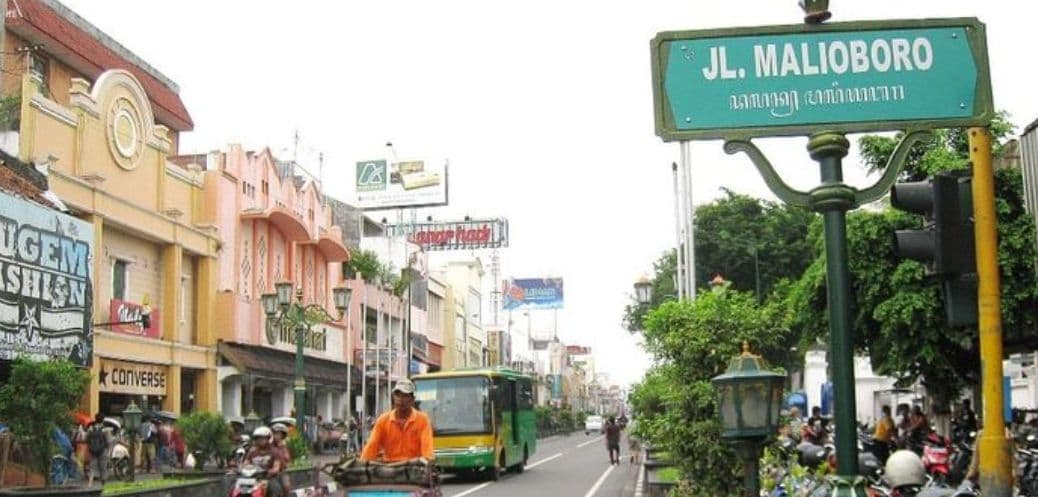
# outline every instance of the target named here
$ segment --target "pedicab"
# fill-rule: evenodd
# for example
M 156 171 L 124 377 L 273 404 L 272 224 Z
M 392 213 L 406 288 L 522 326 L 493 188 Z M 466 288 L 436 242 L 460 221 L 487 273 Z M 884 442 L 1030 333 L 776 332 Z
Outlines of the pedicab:
M 440 488 L 438 471 L 432 463 L 420 458 L 391 463 L 385 463 L 373 461 L 364 461 L 352 456 L 344 456 L 339 462 L 326 465 L 321 469 L 335 481 L 338 487 L 344 491 L 344 497 L 441 497 L 442 493 Z

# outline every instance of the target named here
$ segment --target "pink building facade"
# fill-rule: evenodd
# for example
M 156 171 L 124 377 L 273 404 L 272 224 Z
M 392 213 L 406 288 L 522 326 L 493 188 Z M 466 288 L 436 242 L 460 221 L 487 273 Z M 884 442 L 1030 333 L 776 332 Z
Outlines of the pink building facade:
M 218 409 L 228 416 L 242 416 L 253 410 L 260 416 L 289 416 L 294 406 L 293 391 L 295 348 L 295 331 L 268 324 L 261 305 L 261 294 L 273 292 L 275 283 L 288 281 L 302 294 L 302 304 L 322 306 L 334 319 L 314 326 L 304 336 L 304 374 L 307 386 L 306 415 L 321 415 L 326 419 L 341 418 L 346 411 L 350 388 L 348 378 L 359 385 L 359 375 L 349 370 L 352 355 L 347 348 L 350 327 L 346 316 L 339 317 L 333 303 L 332 288 L 345 285 L 341 266 L 350 258 L 339 228 L 333 224 L 317 182 L 298 170 L 295 164 L 278 161 L 267 148 L 255 153 L 235 144 L 225 150 L 202 155 L 175 157 L 173 162 L 198 164 L 205 169 L 204 199 L 198 199 L 221 236 L 217 273 L 216 301 Z

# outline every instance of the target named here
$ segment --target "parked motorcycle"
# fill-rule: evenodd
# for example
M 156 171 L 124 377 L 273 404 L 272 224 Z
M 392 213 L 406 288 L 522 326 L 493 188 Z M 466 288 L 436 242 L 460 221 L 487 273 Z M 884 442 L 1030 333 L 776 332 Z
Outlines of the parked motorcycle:
M 950 483 L 949 472 L 950 474 L 950 464 L 949 464 L 951 452 L 949 440 L 932 432 L 924 439 L 922 446 L 922 460 L 932 486 L 942 487 Z
M 955 484 L 963 482 L 969 467 L 975 447 L 977 432 L 973 431 L 960 436 L 957 441 L 953 442 L 955 449 L 951 456 L 949 464 L 949 482 Z

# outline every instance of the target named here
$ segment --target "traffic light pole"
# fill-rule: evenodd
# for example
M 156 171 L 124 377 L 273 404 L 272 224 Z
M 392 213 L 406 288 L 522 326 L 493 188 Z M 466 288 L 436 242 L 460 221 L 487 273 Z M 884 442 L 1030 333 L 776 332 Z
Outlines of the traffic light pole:
M 858 206 L 882 198 L 894 183 L 913 145 L 930 137 L 930 132 L 925 130 L 909 130 L 904 136 L 891 155 L 883 175 L 875 184 L 861 191 L 843 183 L 842 158 L 847 155 L 849 143 L 844 134 L 836 132 L 821 132 L 810 137 L 807 148 L 811 158 L 819 163 L 821 174 L 821 185 L 808 192 L 797 191 L 790 187 L 780 178 L 767 158 L 749 139 L 730 139 L 725 144 L 725 151 L 730 154 L 742 152 L 747 154 L 772 192 L 787 204 L 810 208 L 824 216 L 831 361 L 833 368 L 837 461 L 837 476 L 833 477 L 834 497 L 862 497 L 866 495 L 865 480 L 858 475 L 855 396 L 851 330 L 852 295 L 847 253 L 846 212 Z
M 1000 277 L 997 262 L 997 220 L 995 211 L 994 184 L 990 135 L 986 127 L 969 128 L 970 158 L 973 164 L 972 185 L 978 283 L 978 322 L 981 356 L 983 403 L 983 430 L 978 442 L 980 487 L 988 497 L 1007 497 L 1012 495 L 1011 472 L 1013 461 L 1008 441 L 1005 435 L 1005 426 L 1002 413 L 1004 401 L 1002 360 L 1003 356 L 1000 297 Z

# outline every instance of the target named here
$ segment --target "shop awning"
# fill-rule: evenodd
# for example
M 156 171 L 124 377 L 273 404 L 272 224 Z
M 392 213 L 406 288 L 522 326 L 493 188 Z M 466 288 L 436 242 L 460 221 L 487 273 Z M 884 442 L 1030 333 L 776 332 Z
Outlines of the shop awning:
M 295 354 L 265 347 L 231 342 L 219 342 L 217 351 L 229 362 L 243 372 L 290 379 L 294 378 L 295 370 Z M 308 356 L 304 359 L 304 375 L 308 383 L 345 387 L 347 383 L 347 364 Z M 360 385 L 360 370 L 354 366 L 352 373 L 352 380 L 356 385 Z

